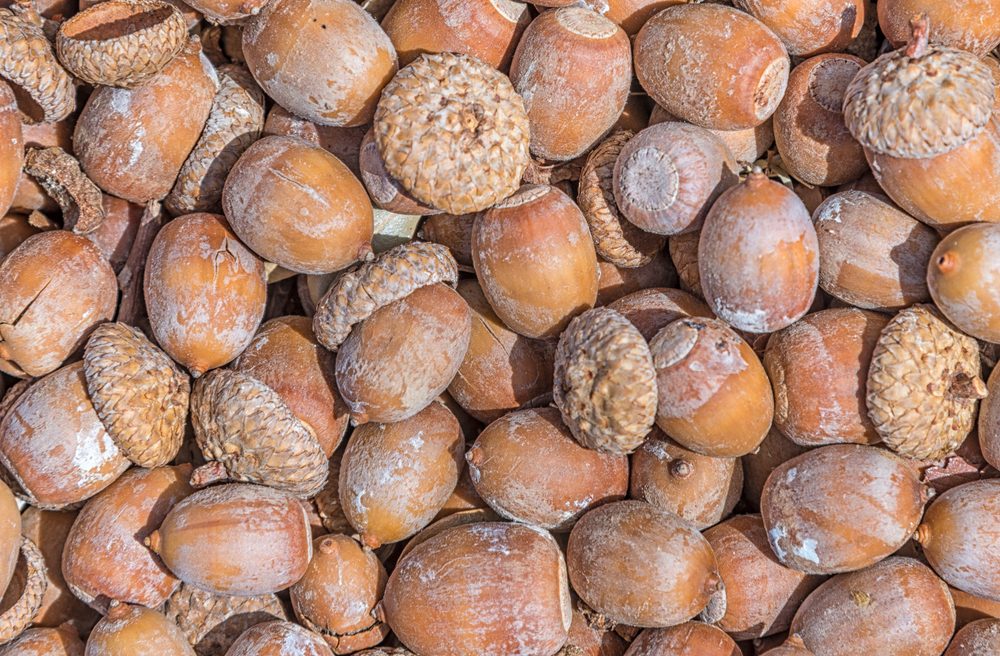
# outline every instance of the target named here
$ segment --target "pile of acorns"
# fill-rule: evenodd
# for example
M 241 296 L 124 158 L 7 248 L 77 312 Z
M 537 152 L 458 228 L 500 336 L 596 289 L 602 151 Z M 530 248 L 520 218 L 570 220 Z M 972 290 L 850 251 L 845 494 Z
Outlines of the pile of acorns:
M 1000 471 L 1000 336 L 1000 110 L 1000 0 L 537 0 L 79 0 L 0 0 L 0 592 L 0 656 L 941 656 L 1000 655 Z

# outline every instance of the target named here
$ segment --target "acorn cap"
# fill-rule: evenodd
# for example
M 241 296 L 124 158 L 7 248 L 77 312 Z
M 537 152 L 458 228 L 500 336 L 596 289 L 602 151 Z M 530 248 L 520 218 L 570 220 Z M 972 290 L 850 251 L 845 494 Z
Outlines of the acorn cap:
M 32 177 L 59 206 L 63 215 L 63 227 L 77 234 L 86 234 L 97 230 L 105 218 L 106 213 L 103 206 L 103 194 L 97 186 L 81 169 L 78 160 L 60 147 L 30 148 L 26 153 L 23 172 Z
M 886 445 L 903 456 L 920 459 L 938 459 L 953 453 L 973 428 L 978 400 L 986 396 L 986 387 L 980 376 L 980 361 L 977 341 L 952 328 L 931 305 L 915 305 L 898 313 L 883 329 L 873 353 L 867 381 L 867 398 L 868 414 Z
M 636 268 L 648 264 L 667 242 L 665 237 L 644 232 L 626 219 L 618 209 L 613 190 L 613 171 L 619 154 L 625 145 L 635 135 L 630 131 L 617 131 L 609 136 L 588 155 L 579 178 L 578 204 L 588 223 L 598 254 L 607 261 L 619 267 Z
M 313 323 L 313 328 L 318 341 L 329 350 L 336 350 L 349 335 L 353 326 L 363 321 L 377 310 L 397 300 L 403 299 L 418 288 L 442 282 L 455 283 L 458 277 L 457 263 L 446 246 L 428 242 L 408 242 L 382 253 L 373 260 L 338 277 L 318 303 Z
M 56 122 L 68 117 L 76 108 L 76 89 L 70 76 L 57 60 L 54 52 L 41 27 L 41 19 L 30 4 L 16 4 L 10 9 L 0 8 L 0 77 L 9 81 L 26 93 L 41 112 L 41 115 L 27 115 L 22 105 L 22 118 L 25 123 Z
M 914 21 L 914 38 L 909 47 L 885 54 L 861 70 L 847 88 L 844 100 L 845 122 L 851 134 L 864 146 L 878 153 L 901 158 L 924 159 L 950 151 L 972 140 L 983 130 L 992 115 L 995 90 L 989 66 L 973 54 L 957 49 L 927 44 L 926 25 Z
M 375 139 L 387 172 L 418 200 L 454 215 L 484 210 L 516 191 L 529 160 L 529 123 L 523 102 L 506 76 L 476 58 L 461 54 L 441 53 L 422 55 L 401 70 L 384 88 L 374 118 Z
M 201 486 L 216 481 L 221 473 L 231 480 L 265 485 L 305 498 L 313 497 L 322 490 L 328 475 L 327 458 L 311 427 L 297 417 L 274 390 L 247 374 L 227 369 L 217 369 L 206 374 L 196 382 L 191 402 L 196 441 L 207 460 L 217 461 L 196 470 L 192 478 L 192 485 Z M 221 464 L 225 472 L 218 471 Z
M 133 88 L 145 82 L 162 70 L 186 43 L 188 34 L 185 19 L 173 5 L 157 0 L 106 0 L 81 11 L 62 23 L 56 36 L 55 44 L 59 59 L 72 74 L 88 83 L 127 88 Z
M 84 353 L 84 370 L 88 391 L 96 412 L 114 442 L 127 458 L 139 466 L 150 468 L 165 465 L 175 458 L 183 442 L 190 392 L 189 380 L 167 355 L 150 341 L 140 330 L 123 323 L 107 322 L 97 327 L 88 340 Z
M 654 424 L 657 406 L 656 375 L 648 344 L 633 324 L 616 311 L 606 308 L 595 308 L 575 317 L 560 338 L 555 357 L 554 388 L 554 402 L 561 412 L 564 421 L 578 442 L 589 448 L 608 453 L 629 454 L 643 443 Z
M 317 512 L 324 527 L 333 534 L 351 534 L 355 532 L 353 527 L 347 518 L 340 503 L 339 490 L 339 476 L 343 449 L 329 460 L 329 474 L 326 484 L 323 489 L 313 500 L 317 508 Z
M 199 212 L 218 212 L 221 208 L 221 199 L 225 180 L 233 166 L 246 149 L 260 137 L 265 118 L 264 105 L 265 95 L 246 69 L 236 65 L 224 65 L 217 70 L 220 84 L 202 134 L 180 170 L 174 187 L 164 202 L 170 212 L 177 215 Z
M 166 602 L 164 612 L 167 618 L 177 624 L 188 641 L 200 656 L 223 656 L 235 640 L 247 629 L 256 624 L 274 620 L 288 620 L 289 616 L 278 597 L 272 594 L 246 597 L 213 594 L 182 583 Z
M 0 615 L 0 645 L 11 641 L 29 627 L 41 607 L 44 595 L 48 586 L 48 577 L 43 555 L 37 546 L 26 537 L 22 537 L 16 577 L 24 577 L 24 585 L 21 595 L 10 608 Z

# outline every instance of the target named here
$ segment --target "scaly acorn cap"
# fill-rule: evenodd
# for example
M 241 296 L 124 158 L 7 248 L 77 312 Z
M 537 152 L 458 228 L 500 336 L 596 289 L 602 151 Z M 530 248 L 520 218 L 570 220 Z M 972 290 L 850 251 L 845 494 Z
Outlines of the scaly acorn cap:
M 219 477 L 218 466 L 224 467 L 224 476 L 236 481 L 260 484 L 288 492 L 302 498 L 311 498 L 323 489 L 328 473 L 328 461 L 311 427 L 297 417 L 274 390 L 247 374 L 227 369 L 218 369 L 209 372 L 196 381 L 191 402 L 193 422 L 197 444 L 208 461 L 217 461 L 196 470 L 191 483 L 197 487 L 212 482 Z
M 618 209 L 613 190 L 613 172 L 618 156 L 625 145 L 635 134 L 624 129 L 611 134 L 588 155 L 579 178 L 578 204 L 588 223 L 598 255 L 618 267 L 635 268 L 648 264 L 667 242 L 665 237 L 644 232 L 625 218 Z
M 607 453 L 629 454 L 644 442 L 655 421 L 658 400 L 655 368 L 648 344 L 633 324 L 616 311 L 606 308 L 594 308 L 574 318 L 561 336 L 556 350 L 553 393 L 555 405 L 560 409 L 564 421 L 578 442 L 586 447 Z
M 329 474 L 326 484 L 323 489 L 313 500 L 323 526 L 332 533 L 341 534 L 351 534 L 355 532 L 346 516 L 340 503 L 339 490 L 339 477 L 343 452 L 343 448 L 334 454 L 329 461 Z
M 41 114 L 26 113 L 22 104 L 22 119 L 25 123 L 56 122 L 68 117 L 76 108 L 76 89 L 70 76 L 57 60 L 51 45 L 43 33 L 40 18 L 29 3 L 17 4 L 10 9 L 0 8 L 0 78 L 4 78 L 23 91 L 37 107 Z
M 329 350 L 334 351 L 347 339 L 354 325 L 363 321 L 379 309 L 410 294 L 418 288 L 442 282 L 457 283 L 458 267 L 447 246 L 429 242 L 409 242 L 379 254 L 375 259 L 339 276 L 318 303 L 313 322 L 313 328 L 318 341 Z
M 486 209 L 516 191 L 529 161 L 529 123 L 523 102 L 507 76 L 474 57 L 460 54 L 423 54 L 401 70 L 384 88 L 374 116 L 374 137 L 387 171 L 408 192 L 419 201 L 453 214 L 470 213 Z
M 940 459 L 954 452 L 974 427 L 978 400 L 986 396 L 986 385 L 980 377 L 981 368 L 977 341 L 953 328 L 931 305 L 915 305 L 900 312 L 885 326 L 874 349 L 867 380 L 867 412 L 887 447 L 904 456 L 919 459 Z
M 927 19 L 914 19 L 914 38 L 907 48 L 888 53 L 861 69 L 846 89 L 844 101 L 845 123 L 851 133 L 863 146 L 880 154 L 909 159 L 924 159 L 948 152 L 974 139 L 985 127 L 992 116 L 995 92 L 990 67 L 973 54 L 957 49 L 927 44 Z
M 138 329 L 120 322 L 108 322 L 97 327 L 89 338 L 84 351 L 84 370 L 88 391 L 96 412 L 112 439 L 127 458 L 137 465 L 148 468 L 166 465 L 175 458 L 183 442 L 190 392 L 189 379 L 162 350 L 157 347 Z
M 24 581 L 23 588 L 20 596 L 11 607 L 0 615 L 0 645 L 10 642 L 30 626 L 41 607 L 44 595 L 48 586 L 47 572 L 42 553 L 36 545 L 26 537 L 21 537 L 19 563 L 14 576 Z
M 161 71 L 181 49 L 186 42 L 188 34 L 184 18 L 174 6 L 158 0 L 106 0 L 81 11 L 62 23 L 56 37 L 56 51 L 61 62 L 76 77 L 91 84 L 129 88 L 139 86 Z

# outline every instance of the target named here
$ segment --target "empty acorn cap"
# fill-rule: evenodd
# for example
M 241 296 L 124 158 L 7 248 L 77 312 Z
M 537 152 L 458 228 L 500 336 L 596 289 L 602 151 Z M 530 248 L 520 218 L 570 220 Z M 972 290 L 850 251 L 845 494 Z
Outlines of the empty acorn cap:
M 197 442 L 206 459 L 213 461 L 195 471 L 192 477 L 192 485 L 200 487 L 224 478 L 237 481 L 262 484 L 305 498 L 313 497 L 322 490 L 327 478 L 328 464 L 322 448 L 311 427 L 296 417 L 291 410 L 274 390 L 247 374 L 226 369 L 217 369 L 206 374 L 196 382 L 191 401 L 192 417 Z
M 847 88 L 844 100 L 845 122 L 851 134 L 864 146 L 878 153 L 901 158 L 922 159 L 948 152 L 970 141 L 984 129 L 992 114 L 995 90 L 990 67 L 973 54 L 957 49 L 927 44 L 926 23 L 922 25 L 914 21 L 914 39 L 907 48 L 885 54 L 861 70 Z
M 898 313 L 883 329 L 873 353 L 867 381 L 867 398 L 868 414 L 886 445 L 903 456 L 920 459 L 938 459 L 953 453 L 973 429 L 978 399 L 986 397 L 986 386 L 980 377 L 980 361 L 977 341 L 952 328 L 931 305 L 915 305 Z
M 565 422 L 579 443 L 589 448 L 616 454 L 629 454 L 643 443 L 654 424 L 657 406 L 656 374 L 648 344 L 633 324 L 616 311 L 606 308 L 596 308 L 574 318 L 560 338 L 556 353 L 554 380 L 554 400 Z
M 182 583 L 166 602 L 164 612 L 167 618 L 177 624 L 188 641 L 200 655 L 213 656 L 223 656 L 240 635 L 252 625 L 273 619 L 288 620 L 288 614 L 277 596 L 272 594 L 248 597 L 214 594 Z
M 404 298 L 418 288 L 442 282 L 455 283 L 458 277 L 457 263 L 446 246 L 428 242 L 408 242 L 378 255 L 376 259 L 342 275 L 336 280 L 318 303 L 313 323 L 313 328 L 318 341 L 329 350 L 336 350 L 349 335 L 353 326 L 363 321 L 377 310 L 397 300 Z
M 375 139 L 387 171 L 416 199 L 452 214 L 470 213 L 488 208 L 515 191 L 529 162 L 529 123 L 523 102 L 506 76 L 478 59 L 460 53 L 423 54 L 401 70 L 384 88 L 374 118 Z
M 149 468 L 165 465 L 175 458 L 182 444 L 189 402 L 190 386 L 188 378 L 163 351 L 156 346 L 139 330 L 123 323 L 108 322 L 97 327 L 88 340 L 84 353 L 84 370 L 88 391 L 96 412 L 108 433 L 127 458 L 139 466 Z

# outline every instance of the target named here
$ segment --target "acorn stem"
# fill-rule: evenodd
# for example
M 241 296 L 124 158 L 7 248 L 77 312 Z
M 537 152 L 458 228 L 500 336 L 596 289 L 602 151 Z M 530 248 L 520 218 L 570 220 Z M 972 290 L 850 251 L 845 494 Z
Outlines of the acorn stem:
M 908 57 L 915 58 L 922 57 L 926 52 L 929 42 L 930 21 L 926 13 L 921 13 L 911 19 L 910 23 L 912 36 L 907 46 L 905 53 Z
M 930 528 L 925 524 L 920 524 L 917 529 L 913 537 L 915 541 L 923 546 L 926 546 L 931 537 L 930 532 Z

